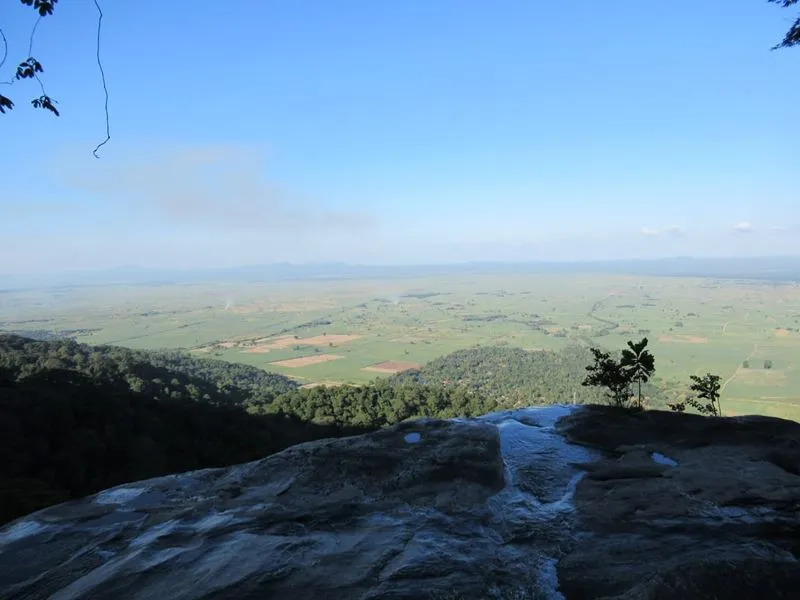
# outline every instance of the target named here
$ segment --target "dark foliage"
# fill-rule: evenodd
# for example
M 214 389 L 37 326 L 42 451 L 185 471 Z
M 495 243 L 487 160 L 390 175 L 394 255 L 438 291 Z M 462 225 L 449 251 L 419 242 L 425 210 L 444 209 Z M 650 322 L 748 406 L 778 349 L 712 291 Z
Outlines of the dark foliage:
M 59 0 L 21 0 L 22 3 L 28 6 L 32 6 L 39 14 L 42 17 L 53 14 L 54 6 Z
M 34 108 L 41 108 L 49 111 L 59 117 L 59 112 L 55 107 L 56 101 L 47 95 L 39 75 L 44 72 L 43 65 L 35 58 L 30 56 L 18 64 L 15 75 L 15 80 L 30 79 L 35 79 L 41 90 L 41 95 L 37 98 L 32 99 L 31 103 Z M 40 19 L 53 14 L 54 7 L 58 0 L 21 0 L 22 4 L 32 7 L 38 14 Z M 13 109 L 14 103 L 6 96 L 0 94 L 0 114 Z M 32 52 L 35 33 L 38 25 L 38 20 L 31 30 L 28 54 Z M 4 45 L 4 58 L 0 63 L 0 67 L 4 63 L 8 50 L 6 37 L 2 34 L 1 38 Z
M 614 405 L 619 407 L 626 406 L 632 396 L 632 387 L 635 383 L 638 388 L 638 408 L 644 408 L 643 386 L 649 381 L 655 371 L 655 358 L 647 349 L 648 339 L 644 338 L 638 342 L 628 341 L 627 348 L 623 349 L 619 360 L 612 358 L 610 354 L 597 348 L 591 348 L 594 363 L 584 368 L 588 373 L 581 385 L 607 389 L 606 396 Z
M 690 390 L 696 393 L 697 397 L 688 397 L 682 401 L 673 403 L 668 405 L 671 410 L 678 412 L 684 412 L 687 405 L 692 407 L 702 414 L 714 416 L 722 416 L 720 401 L 720 376 L 709 373 L 702 376 L 690 375 L 691 383 Z
M 648 340 L 646 337 L 636 343 L 629 341 L 627 343 L 627 348 L 622 350 L 620 365 L 632 383 L 636 383 L 638 390 L 637 396 L 639 408 L 643 408 L 642 386 L 648 381 L 655 371 L 655 360 L 653 355 L 647 349 Z
M 46 95 L 43 95 L 30 101 L 34 108 L 41 108 L 47 110 L 51 112 L 57 116 L 61 116 L 59 112 L 54 105 L 57 102 Z
M 72 370 L 86 375 L 96 381 L 115 385 L 126 384 L 128 390 L 160 399 L 175 399 L 200 400 L 211 403 L 245 406 L 252 401 L 264 402 L 276 395 L 296 388 L 297 384 L 285 376 L 245 365 L 210 359 L 199 359 L 180 351 L 139 351 L 113 346 L 91 346 L 70 340 L 33 340 L 14 335 L 0 335 L 0 367 L 13 371 L 17 379 L 24 379 L 46 370 Z
M 631 387 L 632 381 L 629 374 L 621 363 L 611 357 L 609 353 L 593 347 L 591 351 L 594 356 L 594 363 L 585 367 L 587 374 L 581 385 L 607 389 L 606 396 L 614 405 L 619 407 L 626 406 L 631 396 Z
M 34 78 L 37 73 L 43 72 L 43 69 L 40 63 L 34 58 L 30 57 L 18 65 L 15 77 L 18 80 L 28 78 Z
M 800 16 L 794 22 L 780 43 L 775 46 L 774 49 L 791 47 L 800 44 Z M 777 4 L 785 8 L 787 8 L 797 4 L 799 0 L 768 0 L 769 2 Z
M 46 368 L 20 381 L 9 371 L 0 371 L 0 490 L 0 524 L 52 504 L 79 497 L 125 482 L 194 469 L 225 466 L 257 459 L 303 441 L 366 432 L 367 428 L 311 425 L 289 415 L 251 415 L 239 408 L 171 398 L 159 400 L 147 394 L 131 392 L 125 381 L 98 381 L 76 371 Z
M 302 420 L 324 425 L 369 427 L 374 428 L 392 425 L 409 418 L 422 417 L 444 418 L 478 416 L 499 408 L 496 402 L 479 393 L 460 387 L 429 386 L 408 380 L 402 383 L 397 383 L 387 380 L 378 380 L 367 386 L 317 387 L 297 390 L 280 395 L 270 403 L 250 410 L 272 414 L 296 416 Z

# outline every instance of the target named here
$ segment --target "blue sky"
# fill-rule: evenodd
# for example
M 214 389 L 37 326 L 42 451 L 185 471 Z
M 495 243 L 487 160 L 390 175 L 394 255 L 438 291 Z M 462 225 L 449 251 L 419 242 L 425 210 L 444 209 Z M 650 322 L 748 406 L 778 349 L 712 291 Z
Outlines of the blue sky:
M 800 173 L 795 160 L 800 123 L 793 112 L 800 94 L 800 50 L 770 51 L 796 14 L 763 1 L 575 2 L 487 2 L 483 0 L 268 0 L 246 3 L 156 1 L 100 2 L 105 12 L 101 51 L 110 93 L 111 142 L 93 159 L 91 150 L 104 136 L 103 94 L 95 59 L 96 12 L 91 0 L 63 2 L 38 26 L 33 53 L 45 67 L 43 82 L 63 115 L 59 118 L 30 108 L 27 100 L 38 90 L 28 81 L 0 88 L 17 103 L 12 113 L 0 116 L 3 190 L 0 199 L 0 273 L 48 272 L 127 265 L 187 267 L 336 260 L 371 263 L 800 254 Z M 5 7 L 0 24 L 9 42 L 9 60 L 0 75 L 6 81 L 25 52 L 35 14 L 23 5 Z

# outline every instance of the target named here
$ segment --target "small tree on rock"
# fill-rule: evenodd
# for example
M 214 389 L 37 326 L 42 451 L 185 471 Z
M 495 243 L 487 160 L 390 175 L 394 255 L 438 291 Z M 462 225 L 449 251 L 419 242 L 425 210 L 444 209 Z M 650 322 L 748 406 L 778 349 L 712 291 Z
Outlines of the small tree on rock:
M 668 404 L 669 408 L 678 412 L 683 412 L 688 405 L 696 409 L 699 413 L 714 416 L 722 416 L 720 401 L 720 376 L 708 373 L 702 376 L 689 376 L 693 383 L 690 385 L 690 389 L 697 394 L 697 398 L 689 397 L 685 401 Z
M 592 386 L 603 387 L 607 389 L 607 397 L 617 406 L 625 406 L 631 397 L 630 389 L 632 384 L 632 379 L 629 370 L 622 365 L 620 361 L 611 358 L 610 354 L 595 348 L 590 348 L 595 360 L 594 364 L 585 367 L 589 373 L 581 384 L 585 386 Z
M 642 384 L 647 382 L 655 371 L 655 360 L 653 354 L 646 349 L 649 340 L 645 337 L 640 341 L 636 343 L 628 341 L 628 348 L 623 350 L 620 365 L 632 382 L 637 384 L 638 388 L 638 402 L 639 408 L 643 408 L 642 388 Z
M 697 393 L 698 398 L 708 401 L 706 407 L 709 413 L 718 416 L 722 415 L 719 400 L 720 395 L 719 392 L 721 387 L 720 382 L 720 376 L 708 373 L 701 377 L 693 375 L 689 377 L 693 382 L 689 389 Z

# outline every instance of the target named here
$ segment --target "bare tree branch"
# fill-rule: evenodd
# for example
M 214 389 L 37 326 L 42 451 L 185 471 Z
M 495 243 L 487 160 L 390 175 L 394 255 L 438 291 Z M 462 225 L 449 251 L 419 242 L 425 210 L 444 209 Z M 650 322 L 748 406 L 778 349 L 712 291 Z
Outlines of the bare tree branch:
M 0 27 L 0 37 L 3 43 L 3 56 L 0 62 L 0 69 L 4 66 L 8 56 L 8 43 L 4 33 Z
M 39 24 L 43 17 L 40 15 L 35 22 L 30 35 L 29 39 L 28 56 L 32 56 L 33 52 L 33 47 L 35 35 Z

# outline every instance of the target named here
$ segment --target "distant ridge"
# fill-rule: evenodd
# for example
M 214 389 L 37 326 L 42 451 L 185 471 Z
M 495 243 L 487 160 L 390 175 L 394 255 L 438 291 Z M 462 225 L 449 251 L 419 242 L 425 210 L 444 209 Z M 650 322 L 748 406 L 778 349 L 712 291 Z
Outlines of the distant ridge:
M 282 281 L 402 278 L 449 275 L 510 274 L 624 274 L 648 276 L 697 277 L 795 282 L 800 281 L 800 256 L 777 257 L 715 258 L 676 257 L 659 259 L 546 262 L 473 262 L 450 264 L 412 265 L 366 265 L 337 262 L 300 264 L 280 263 L 225 268 L 181 270 L 177 269 L 156 269 L 134 266 L 127 266 L 95 271 L 79 271 L 55 275 L 0 275 L 0 291 L 19 289 L 114 285 L 171 285 L 222 282 L 236 283 Z

